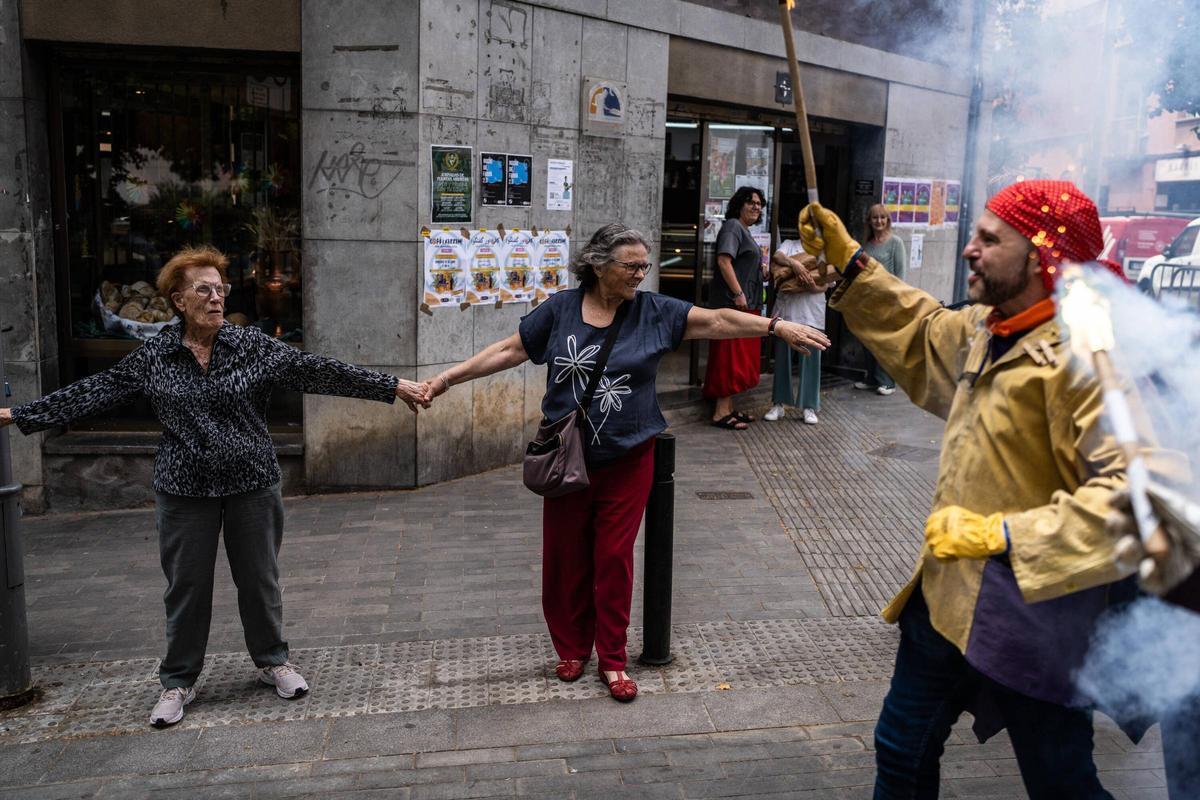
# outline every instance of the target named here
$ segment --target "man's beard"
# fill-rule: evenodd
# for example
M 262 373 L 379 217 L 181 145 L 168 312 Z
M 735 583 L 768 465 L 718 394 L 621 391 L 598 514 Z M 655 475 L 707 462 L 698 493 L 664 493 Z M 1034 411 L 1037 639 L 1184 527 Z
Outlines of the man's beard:
M 998 306 L 1020 295 L 1028 286 L 1032 276 L 1027 272 L 1023 271 L 1012 280 L 1008 281 L 976 272 L 979 280 L 974 288 L 978 293 L 977 302 L 985 305 Z

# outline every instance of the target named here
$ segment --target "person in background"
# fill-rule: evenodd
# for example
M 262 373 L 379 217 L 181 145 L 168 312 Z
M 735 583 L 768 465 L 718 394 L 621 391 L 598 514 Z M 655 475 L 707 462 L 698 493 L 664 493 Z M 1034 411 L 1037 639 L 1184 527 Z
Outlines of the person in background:
M 13 422 L 25 434 L 67 424 L 131 400 L 140 393 L 149 398 L 164 431 L 155 458 L 154 480 L 160 559 L 168 584 L 165 592 L 167 649 L 158 671 L 163 689 L 150 717 L 151 726 L 162 729 L 183 720 L 185 706 L 196 698 L 194 686 L 203 668 L 211 620 L 215 564 L 221 532 L 237 593 L 246 644 L 261 681 L 286 700 L 308 693 L 308 684 L 289 659 L 288 643 L 284 639 L 278 557 L 283 535 L 283 506 L 280 490 L 281 472 L 266 422 L 268 401 L 273 388 L 391 402 L 400 396 L 414 412 L 424 401 L 423 385 L 304 352 L 271 337 L 254 326 L 239 327 L 225 321 L 225 299 L 231 288 L 226 278 L 227 258 L 213 247 L 205 246 L 181 250 L 158 272 L 157 289 L 178 311 L 182 321 L 148 340 L 108 370 L 77 381 L 45 397 L 10 409 L 0 407 L 0 427 Z
M 752 187 L 740 187 L 728 202 L 724 222 L 717 236 L 716 249 L 716 270 L 710 285 L 709 306 L 715 309 L 729 308 L 759 316 L 762 304 L 762 254 L 749 229 L 760 220 L 765 203 L 763 193 Z M 760 340 L 756 336 L 710 342 L 702 394 L 714 401 L 712 425 L 731 430 L 744 430 L 754 417 L 734 408 L 733 396 L 759 385 L 760 367 Z
M 868 255 L 880 263 L 886 271 L 904 281 L 907 269 L 907 255 L 903 243 L 893 232 L 890 214 L 884 204 L 875 204 L 869 209 L 864 234 L 864 249 Z M 874 389 L 878 395 L 886 396 L 895 393 L 895 382 L 878 362 L 869 348 L 865 348 L 866 366 L 864 380 L 855 382 L 854 389 Z
M 733 311 L 700 309 L 687 302 L 638 288 L 651 269 L 648 240 L 640 233 L 617 222 L 600 228 L 578 254 L 573 269 L 579 287 L 558 292 L 523 317 L 517 331 L 426 382 L 424 399 L 431 400 L 459 384 L 515 367 L 527 361 L 550 365 L 541 409 L 546 419 L 559 420 L 580 406 L 610 325 L 618 324 L 615 341 L 581 431 L 585 440 L 588 487 L 543 501 L 542 606 L 553 645 L 559 657 L 554 673 L 565 683 L 580 679 L 594 647 L 599 661 L 599 677 L 615 700 L 627 702 L 637 697 L 638 685 L 625 671 L 627 634 L 633 591 L 633 548 L 652 485 L 655 436 L 666 428 L 654 387 L 660 359 L 685 340 L 779 337 L 798 350 L 824 349 L 829 339 L 806 326 Z
M 771 258 L 771 276 L 777 292 L 773 316 L 824 331 L 826 306 L 825 287 L 818 284 L 809 271 L 818 263 L 816 258 L 805 253 L 799 240 L 785 240 Z M 788 405 L 801 408 L 803 423 L 817 425 L 820 397 L 821 352 L 813 349 L 808 355 L 799 354 L 799 380 L 797 390 L 792 389 L 792 373 L 793 351 L 776 341 L 774 357 L 775 368 L 773 380 L 772 407 L 764 416 L 764 420 L 775 421 L 783 418 Z

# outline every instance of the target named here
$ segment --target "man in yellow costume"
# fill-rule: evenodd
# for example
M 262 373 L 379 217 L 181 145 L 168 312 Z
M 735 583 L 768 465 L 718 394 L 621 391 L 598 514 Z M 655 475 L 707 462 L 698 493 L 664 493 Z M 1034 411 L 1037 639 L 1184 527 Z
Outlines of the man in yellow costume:
M 876 798 L 932 798 L 938 795 L 940 758 L 951 727 L 964 710 L 972 711 L 981 740 L 1007 727 L 1027 791 L 1034 800 L 1112 798 L 1100 785 L 1093 760 L 1092 711 L 1078 706 L 1070 675 L 1082 660 L 1095 620 L 1115 599 L 1120 577 L 1104 522 L 1113 493 L 1125 484 L 1123 456 L 1101 427 L 1102 393 L 1090 370 L 1074 364 L 1055 316 L 1053 289 L 1063 263 L 1094 261 L 1103 247 L 1097 207 L 1070 182 L 1028 181 L 1009 186 L 988 203 L 963 254 L 971 269 L 968 293 L 976 305 L 956 312 L 892 276 L 866 255 L 835 214 L 814 203 L 801 212 L 801 238 L 810 254 L 822 252 L 844 277 L 830 304 L 915 404 L 946 420 L 938 480 L 923 546 L 913 577 L 882 613 L 889 622 L 900 622 L 901 636 L 892 682 L 876 728 Z

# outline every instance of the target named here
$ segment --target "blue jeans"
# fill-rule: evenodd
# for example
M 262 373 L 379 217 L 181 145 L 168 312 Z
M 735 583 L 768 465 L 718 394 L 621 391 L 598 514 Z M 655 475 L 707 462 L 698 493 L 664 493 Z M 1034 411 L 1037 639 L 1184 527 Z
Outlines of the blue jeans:
M 788 405 L 820 411 L 820 404 L 821 351 L 813 349 L 808 355 L 803 355 L 791 349 L 782 339 L 776 338 L 775 342 L 772 402 L 776 405 Z M 795 358 L 799 359 L 799 379 L 797 391 L 793 392 L 792 375 L 792 365 Z
M 877 361 L 870 351 L 864 348 L 866 358 L 864 382 L 870 385 L 893 388 L 895 387 L 895 382 Z
M 936 632 L 930 623 L 928 610 L 919 587 L 906 604 L 900 619 L 901 637 L 893 677 L 875 732 L 877 774 L 874 797 L 878 800 L 925 800 L 939 797 L 940 759 L 952 727 L 976 691 L 985 688 L 995 695 L 1007 727 L 1027 793 L 1032 800 L 1112 800 L 1112 796 L 1100 786 L 1092 756 L 1093 736 L 1091 712 L 1037 700 L 1002 687 L 970 667 L 955 645 Z
M 1168 797 L 1172 800 L 1183 800 L 1200 797 L 1200 727 L 1200 695 L 1192 697 L 1162 719 L 1162 743 L 1168 789 Z

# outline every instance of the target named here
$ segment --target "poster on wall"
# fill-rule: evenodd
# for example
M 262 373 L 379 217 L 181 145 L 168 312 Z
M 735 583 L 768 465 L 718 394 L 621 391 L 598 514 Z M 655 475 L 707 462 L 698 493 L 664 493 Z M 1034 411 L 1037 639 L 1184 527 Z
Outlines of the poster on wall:
M 932 180 L 921 180 L 916 182 L 916 188 L 914 206 L 913 223 L 917 225 L 928 225 L 930 222 L 930 212 L 932 196 Z
M 771 234 L 768 232 L 752 232 L 752 236 L 754 240 L 759 247 L 761 255 L 761 267 L 769 267 L 771 255 Z
M 502 277 L 500 287 L 500 297 L 504 303 L 527 302 L 535 296 L 534 282 L 535 260 L 533 237 L 527 232 L 515 229 L 507 232 L 502 241 Z
M 568 288 L 568 271 L 570 260 L 570 244 L 569 237 L 565 231 L 544 231 L 534 240 L 534 252 L 536 257 L 535 280 L 535 299 L 539 302 L 544 301 L 557 292 Z
M 448 223 L 469 223 L 472 218 L 472 147 L 431 145 L 431 206 L 432 222 L 436 225 Z
M 932 190 L 929 222 L 930 226 L 934 226 L 939 227 L 943 225 L 945 220 L 946 200 L 946 191 L 947 185 L 945 180 L 934 180 L 932 186 Z
M 709 169 L 708 196 L 713 199 L 728 199 L 733 195 L 735 188 L 737 138 L 720 137 L 714 136 L 711 140 L 708 169 Z
M 947 181 L 946 191 L 945 212 L 945 223 L 956 225 L 959 223 L 960 208 L 961 185 L 959 181 Z
M 507 204 L 507 155 L 498 153 L 481 153 L 480 184 L 480 206 L 502 206 Z
M 900 201 L 900 194 L 901 180 L 894 178 L 884 178 L 882 202 L 887 209 L 893 224 L 899 223 Z
M 914 217 L 916 186 L 915 182 L 907 181 L 903 181 L 900 185 L 900 203 L 897 223 L 901 225 L 912 225 Z
M 502 242 L 498 232 L 493 230 L 479 230 L 471 235 L 466 244 L 466 302 L 473 304 L 492 304 L 500 299 Z
M 517 155 L 509 154 L 507 158 L 506 183 L 507 205 L 519 207 L 529 207 L 532 203 L 531 181 L 533 156 L 527 155 Z
M 761 184 L 769 184 L 770 170 L 770 149 L 766 147 L 746 147 L 746 173 L 750 178 L 759 179 Z
M 707 243 L 715 243 L 720 229 L 724 222 L 724 216 L 726 204 L 724 200 L 709 200 L 705 202 L 703 241 Z
M 910 269 L 921 269 L 923 262 L 923 254 L 924 234 L 913 233 L 911 240 L 909 264 Z
M 573 161 L 566 159 L 547 159 L 547 181 L 546 210 L 560 210 L 571 211 L 574 191 L 573 170 Z
M 448 230 L 431 230 L 427 228 L 422 231 L 424 250 L 424 267 L 423 302 L 431 309 L 443 306 L 457 306 L 463 302 L 465 297 L 466 275 L 464 268 L 465 242 L 460 232 Z

